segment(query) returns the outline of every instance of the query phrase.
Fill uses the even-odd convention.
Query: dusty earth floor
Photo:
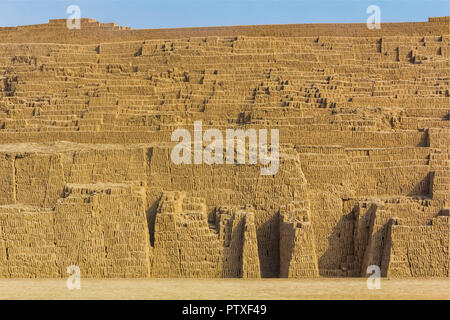
[[[314,279],[308,280],[272,279],[254,280],[232,279],[127,279],[109,280],[82,279],[80,290],[69,290],[66,285],[66,280],[56,279],[0,279],[0,299],[175,299],[179,300],[186,299],[345,299],[441,299],[450,300],[450,279],[381,279],[381,288],[377,290],[368,289],[364,278],[345,279]]]

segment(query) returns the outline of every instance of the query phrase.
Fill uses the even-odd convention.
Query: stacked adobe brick
[[[442,216],[449,206],[449,50],[448,18],[431,18],[425,23],[382,24],[382,30],[369,30],[362,24],[261,26],[159,30],[131,30],[83,19],[81,30],[66,30],[64,19],[33,27],[0,28],[0,276],[5,277],[63,277],[69,264],[79,264],[92,277],[266,277],[363,276],[368,265],[382,265],[385,276],[440,276],[448,274],[446,235],[449,220]],[[280,170],[274,176],[260,176],[260,165],[175,165],[170,158],[172,131],[179,128],[193,129],[193,121],[202,121],[204,129],[280,129]],[[307,214],[287,219],[283,207],[308,201]],[[159,209],[166,202],[176,202],[181,207],[172,213]],[[172,193],[186,193],[183,201],[161,198]],[[415,233],[408,242],[401,240]]]

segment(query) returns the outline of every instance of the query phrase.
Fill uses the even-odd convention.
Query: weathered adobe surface
[[[449,21],[447,16],[420,23],[382,24],[382,30],[368,30],[363,24],[262,26],[155,30],[131,30],[84,19],[81,30],[66,30],[64,21],[56,20],[44,25],[0,29],[0,277],[65,277],[68,265],[79,265],[85,277],[276,277],[364,276],[369,265],[380,265],[383,275],[394,277],[445,277],[449,275],[449,30]],[[280,129],[281,167],[274,176],[261,176],[259,165],[174,165],[170,159],[172,131],[177,128],[191,128],[195,120],[202,120],[204,128],[276,128]]]
[[[396,23],[381,23],[381,30],[374,29],[369,30],[365,23],[341,24],[329,24],[325,23],[315,24],[296,24],[274,25],[202,27],[163,29],[139,29],[133,30],[128,27],[122,27],[112,23],[101,23],[91,19],[81,19],[81,30],[70,30],[66,28],[66,19],[51,19],[48,24],[43,24],[0,28],[0,43],[43,43],[96,44],[110,42],[117,42],[162,39],[183,39],[193,37],[206,37],[210,36],[229,37],[240,35],[255,37],[283,37],[281,38],[326,36],[349,37],[377,37],[390,35],[395,36],[416,36],[439,35],[448,34],[448,17],[431,17],[428,22]]]

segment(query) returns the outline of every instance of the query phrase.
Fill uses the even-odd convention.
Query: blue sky
[[[381,22],[426,21],[428,17],[450,15],[450,0],[444,0],[305,0],[169,0],[164,1],[156,0],[99,0],[95,1],[77,0],[0,0],[0,26],[12,26],[45,23],[52,18],[67,18],[66,8],[73,4],[80,6],[82,18],[92,18],[102,22],[115,22],[123,26],[130,26],[135,29],[150,28],[162,28],[204,26],[239,25],[270,24],[305,23],[324,23],[363,22],[367,20],[366,8],[370,5],[378,5],[381,10]]]

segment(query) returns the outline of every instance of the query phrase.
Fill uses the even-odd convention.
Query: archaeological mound
[[[316,24],[137,30],[83,18],[80,30],[67,30],[66,20],[50,20],[48,24],[0,28],[0,278],[67,278],[67,267],[77,265],[85,278],[146,278],[169,277],[204,278],[296,278],[365,276],[369,266],[378,266],[383,277],[449,277],[449,137],[449,17],[440,17],[413,23],[381,23],[381,29],[368,29],[365,24]],[[261,164],[174,164],[171,158],[173,131],[183,128],[192,131],[195,121],[202,121],[203,130],[279,129],[279,171],[272,175],[260,175]]]

